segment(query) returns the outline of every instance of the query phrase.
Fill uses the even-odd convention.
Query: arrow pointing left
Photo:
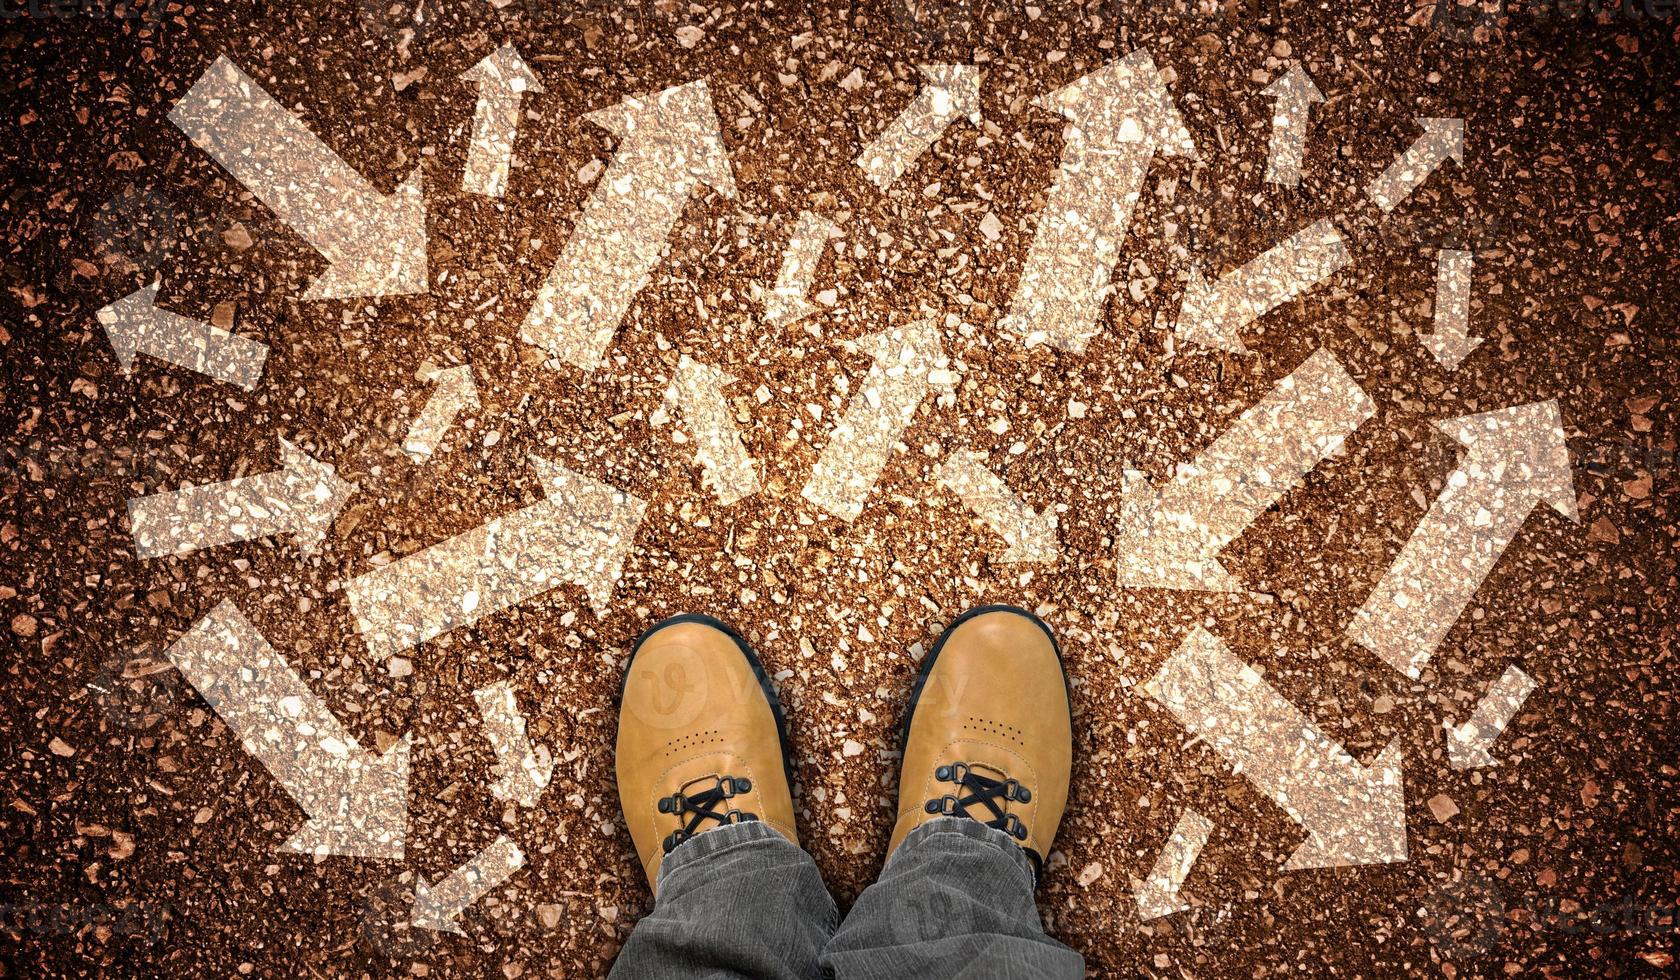
[[[410,744],[407,735],[382,754],[363,748],[287,662],[248,621],[231,601],[225,600],[167,649],[167,656],[309,817],[308,822],[279,848],[284,852],[397,860],[403,858],[406,833]]]
[[[155,300],[160,284],[156,282],[102,308],[97,315],[125,373],[132,371],[137,354],[146,353],[158,359],[251,391],[258,383],[269,348],[265,344],[156,307]]]
[[[214,546],[273,535],[292,534],[305,555],[318,550],[342,506],[356,487],[338,477],[333,466],[317,461],[282,438],[280,442],[282,468],[273,472],[131,499],[128,504],[131,529],[140,557],[149,558],[186,553]]]
[[[1335,225],[1327,219],[1308,226],[1244,265],[1210,284],[1193,264],[1175,331],[1183,339],[1237,353],[1247,353],[1239,332],[1274,309],[1310,290],[1314,285],[1346,266],[1352,260]]]
[[[546,91],[540,81],[511,44],[504,44],[462,75],[462,79],[477,84],[478,95],[468,156],[462,179],[463,190],[498,199],[505,195],[524,93]]]
[[[428,289],[426,223],[421,171],[418,167],[391,195],[382,194],[225,56],[218,57],[168,116],[197,146],[206,151],[328,260],[328,268],[314,280],[304,298],[313,300],[422,293]]]
[[[435,884],[428,886],[423,880],[417,880],[410,924],[417,927],[466,935],[456,921],[464,911],[507,880],[525,864],[525,857],[515,843],[505,836],[501,836],[466,863]]]

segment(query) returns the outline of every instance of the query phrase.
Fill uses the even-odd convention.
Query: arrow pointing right
[[[1396,669],[1415,679],[1534,509],[1543,501],[1572,521],[1578,520],[1569,457],[1557,402],[1545,401],[1439,422],[1436,427],[1465,446],[1468,451],[1396,559],[1356,613],[1348,634]]]
[[[581,369],[593,370],[599,363],[635,297],[643,289],[696,185],[708,184],[732,199],[737,191],[706,81],[698,80],[588,114],[587,119],[619,136],[623,142],[598,182],[560,256],[544,282],[522,325],[522,339]]]
[[[171,121],[327,258],[329,266],[312,284],[304,299],[325,299],[424,293],[428,288],[425,204],[419,167],[392,195],[382,195],[224,55],[209,67],[169,115]]]
[[[1287,186],[1297,186],[1300,180],[1300,166],[1309,125],[1310,106],[1324,101],[1324,97],[1299,63],[1291,63],[1290,68],[1270,84],[1262,95],[1275,100],[1272,131],[1269,147],[1266,181]]]
[[[265,344],[156,307],[155,300],[160,284],[156,282],[102,308],[97,315],[125,373],[131,373],[137,353],[146,353],[158,359],[240,387],[250,392],[258,383],[269,348]]]
[[[1403,202],[1449,157],[1462,166],[1464,125],[1462,118],[1421,118],[1417,120],[1426,131],[1377,178],[1366,187],[1366,195],[1386,214]]]
[[[1239,332],[1274,309],[1310,290],[1313,286],[1349,264],[1351,258],[1334,223],[1321,219],[1210,285],[1193,264],[1175,331],[1181,339],[1237,353],[1247,353]]]
[[[497,198],[505,195],[524,92],[545,92],[541,82],[524,61],[512,44],[504,44],[462,75],[462,79],[477,84],[478,95],[468,156],[462,179],[463,190]]]
[[[407,735],[381,755],[365,749],[230,601],[224,601],[167,649],[169,659],[309,816],[309,822],[280,847],[285,852],[400,860],[404,855],[410,749]]]
[[[525,857],[515,843],[505,836],[500,836],[494,842],[436,884],[428,886],[423,879],[416,882],[415,898],[410,920],[411,926],[466,935],[456,921],[464,911],[507,880],[525,864]]]
[[[1195,147],[1148,52],[1139,49],[1034,102],[1037,107],[1058,112],[1070,120],[1060,166],[1048,194],[1008,315],[1000,322],[1032,343],[1041,338],[1060,348],[1079,353],[1095,334],[1111,288],[1111,279],[1153,156],[1158,151],[1167,156],[1195,155]]]
[[[1402,757],[1399,739],[1393,740],[1370,766],[1363,766],[1266,683],[1255,669],[1230,654],[1221,641],[1198,626],[1144,688],[1185,726],[1276,803],[1307,831],[1307,839],[1288,859],[1283,870],[1348,866],[1405,861],[1407,853]]]

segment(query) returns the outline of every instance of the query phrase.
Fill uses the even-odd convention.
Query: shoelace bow
[[[957,794],[948,794],[926,801],[924,808],[927,813],[966,817],[1003,832],[1022,842],[1027,838],[1029,832],[1019,817],[1007,810],[1009,802],[1028,803],[1032,797],[1031,791],[1013,778],[996,778],[977,771],[967,763],[958,762],[937,767],[935,774],[936,780],[957,784]],[[983,807],[980,813],[971,812],[971,807]]]
[[[683,826],[669,834],[663,841],[663,850],[667,855],[678,845],[690,839],[700,831],[702,823],[709,821],[722,825],[759,820],[756,814],[733,808],[719,809],[719,805],[739,794],[749,792],[752,787],[751,780],[725,775],[702,777],[684,785],[676,793],[658,800],[658,811],[686,819]],[[694,792],[688,791],[701,784],[706,784],[704,788]]]

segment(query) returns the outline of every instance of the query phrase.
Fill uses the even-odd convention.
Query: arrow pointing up
[[[137,354],[144,352],[158,359],[249,390],[255,389],[269,348],[265,344],[156,307],[154,301],[160,285],[156,281],[101,309],[97,316],[125,373],[131,373]]]
[[[586,118],[618,136],[622,142],[612,162],[600,178],[556,264],[549,273],[522,325],[522,339],[581,369],[593,370],[599,363],[635,297],[646,284],[695,186],[707,183],[729,198],[737,193],[706,81],[698,80],[589,114]]]
[[[416,881],[415,897],[410,924],[417,927],[466,935],[456,921],[464,911],[507,880],[525,864],[525,857],[515,843],[505,836],[500,836],[494,842],[436,884],[429,886],[421,879]]]
[[[1045,340],[1060,348],[1079,353],[1095,333],[1111,290],[1111,279],[1153,154],[1195,156],[1195,147],[1148,52],[1139,49],[1033,103],[1070,119],[1060,166],[1051,187],[1004,326],[1024,336],[1029,345]]]
[[[1403,202],[1449,157],[1462,166],[1464,126],[1462,118],[1421,118],[1417,120],[1426,131],[1377,178],[1366,187],[1366,195],[1386,214]]]
[[[755,492],[758,484],[753,462],[747,451],[722,390],[737,380],[720,369],[691,359],[686,354],[681,356],[664,404],[680,412],[684,420],[687,438],[694,442],[697,457],[721,503],[727,506]]]
[[[906,109],[860,153],[855,162],[878,188],[884,191],[930,147],[956,119],[966,116],[975,125],[981,122],[980,93],[980,68],[970,65],[918,65],[928,83]]]
[[[1272,132],[1269,147],[1266,181],[1292,187],[1299,184],[1301,162],[1309,125],[1310,106],[1324,101],[1324,97],[1299,63],[1291,63],[1290,68],[1270,84],[1261,94],[1275,101]]]
[[[806,297],[828,240],[840,232],[833,222],[813,212],[805,211],[800,214],[784,253],[776,284],[764,298],[765,321],[772,326],[785,326],[812,314],[818,309]]]
[[[1122,587],[1241,592],[1241,586],[1217,560],[1218,553],[1323,460],[1338,451],[1344,440],[1374,413],[1373,403],[1329,353],[1320,349],[1258,403],[1242,413],[1235,424],[1190,463],[1180,464],[1173,478],[1157,494],[1136,480],[1128,488],[1127,518],[1118,532],[1119,582]]]
[[[337,515],[356,486],[337,477],[333,466],[317,461],[282,438],[280,442],[282,469],[268,473],[136,498],[128,502],[131,528],[140,557],[149,558],[186,553],[223,544],[275,535],[292,534],[300,550],[309,555],[318,550]]]
[[[300,677],[245,618],[231,601],[224,601],[167,649],[169,659],[309,816],[309,821],[279,849],[286,852],[399,860],[404,855],[410,747],[407,735],[381,755],[363,748]]]
[[[1498,761],[1491,753],[1491,747],[1500,737],[1535,687],[1535,682],[1518,666],[1510,665],[1477,705],[1468,721],[1460,726],[1446,728],[1448,753],[1452,767],[1456,770],[1497,766]]]
[[[437,636],[502,611],[568,582],[582,585],[597,616],[604,616],[646,507],[643,500],[534,456],[530,458],[544,485],[548,498],[355,578],[344,589],[358,628],[372,653],[383,660]]]
[[[1543,501],[1572,521],[1578,519],[1569,456],[1556,401],[1545,401],[1439,422],[1436,427],[1465,446],[1467,453],[1395,560],[1357,612],[1349,628],[1350,636],[1398,670],[1415,679],[1534,509]]]
[[[1473,252],[1467,250],[1443,249],[1437,253],[1437,280],[1433,333],[1418,338],[1440,365],[1450,371],[1456,370],[1463,359],[1482,343],[1482,338],[1469,336],[1469,308],[1473,267]]]
[[[551,780],[554,761],[546,747],[533,744],[528,737],[526,721],[520,712],[513,686],[503,680],[474,691],[487,738],[490,742],[497,758],[497,779],[489,788],[498,799],[516,801],[524,807],[533,806]]]
[[[937,326],[929,319],[864,337],[856,345],[873,358],[873,364],[822,453],[801,495],[832,515],[850,522],[858,517],[898,439],[933,386],[951,384]]]
[[[524,92],[545,92],[540,81],[511,44],[504,44],[462,75],[462,79],[477,84],[478,95],[468,156],[462,180],[463,190],[496,198],[505,195]]]
[[[1237,353],[1247,353],[1239,332],[1265,314],[1310,290],[1313,286],[1347,265],[1352,260],[1333,222],[1321,219],[1210,285],[1193,264],[1175,332],[1181,339]]]
[[[427,291],[426,215],[419,167],[392,195],[382,195],[226,57],[219,57],[168,116],[197,145],[208,153],[328,260],[330,266],[312,284],[304,299],[326,299],[420,293]]]
[[[437,385],[418,416],[414,419],[404,440],[403,449],[415,462],[422,462],[433,454],[460,412],[478,408],[480,404],[471,365],[460,365],[455,367],[437,371],[430,376]]]
[[[1034,562],[1055,563],[1059,554],[1056,515],[1048,508],[1041,516],[1012,492],[1004,482],[986,467],[986,454],[971,449],[953,453],[938,469],[937,479],[959,497],[968,508],[976,513],[992,531],[1004,539],[1008,549],[995,559],[1001,563]]]
[[[1389,744],[1372,764],[1364,767],[1265,682],[1257,671],[1228,652],[1222,642],[1198,626],[1144,688],[1194,734],[1288,813],[1308,834],[1284,866],[1284,871],[1405,861],[1407,854],[1402,756],[1398,738]]]

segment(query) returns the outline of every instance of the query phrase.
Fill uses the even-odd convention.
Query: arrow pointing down
[[[464,911],[507,880],[525,864],[525,857],[515,843],[505,836],[501,836],[466,863],[435,884],[428,886],[423,879],[416,879],[415,898],[410,920],[411,926],[465,935],[456,921]]]

